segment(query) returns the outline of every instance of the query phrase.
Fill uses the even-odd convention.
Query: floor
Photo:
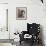
[[[0,46],[12,46],[11,43],[0,43]]]
[[[22,44],[18,46],[31,46],[29,43],[22,42]],[[40,44],[39,44],[34,44],[33,46],[44,46]]]
[[[30,43],[27,43],[23,41],[21,44],[21,45],[17,43],[17,45],[13,45],[10,43],[0,43],[0,46],[31,46]],[[39,45],[35,44],[37,45],[34,44],[33,46],[43,46],[41,44]]]

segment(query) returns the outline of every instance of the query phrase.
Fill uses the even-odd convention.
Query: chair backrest
[[[27,23],[27,29],[28,33],[32,35],[33,33],[35,35],[39,33],[40,31],[40,24],[33,23],[31,24]]]

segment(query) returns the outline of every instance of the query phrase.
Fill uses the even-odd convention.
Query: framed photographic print
[[[27,18],[27,8],[25,7],[16,7],[16,19],[19,20],[26,20]]]

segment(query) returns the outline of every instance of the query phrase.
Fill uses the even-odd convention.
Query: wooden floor
[[[12,39],[0,39],[0,43],[10,43],[15,41]]]
[[[23,42],[22,41],[21,45],[18,46],[31,46],[31,44]],[[40,44],[39,44],[35,44],[32,46],[44,46]]]

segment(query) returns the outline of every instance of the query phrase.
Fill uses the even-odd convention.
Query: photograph
[[[25,7],[16,7],[16,19],[19,20],[26,20],[27,18],[27,8]]]

